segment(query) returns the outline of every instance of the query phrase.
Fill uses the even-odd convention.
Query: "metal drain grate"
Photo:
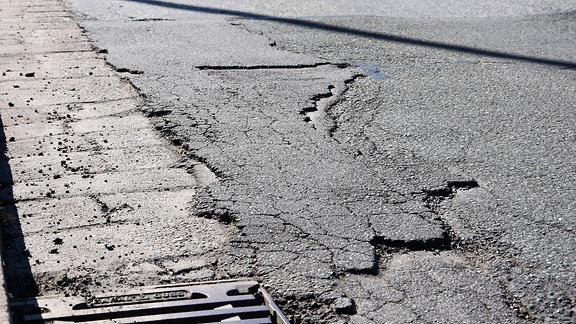
[[[15,301],[10,303],[15,323],[180,323],[214,323],[237,324],[288,324],[288,321],[262,287],[256,281],[220,281],[218,282],[208,282],[145,287],[136,290],[84,299],[76,297],[57,297]]]

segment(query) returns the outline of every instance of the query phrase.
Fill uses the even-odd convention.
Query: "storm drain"
[[[88,299],[76,297],[54,297],[10,302],[14,323],[179,323],[214,323],[237,324],[288,324],[288,321],[263,288],[256,281],[220,281],[188,284],[181,284],[145,287],[130,291],[93,297]]]

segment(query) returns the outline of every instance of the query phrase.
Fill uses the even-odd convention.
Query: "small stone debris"
[[[105,248],[110,251],[113,251],[115,249],[115,245],[109,244],[105,244]]]
[[[8,106],[10,107],[14,107],[15,106],[14,103],[10,102],[8,102]]]
[[[53,249],[48,252],[51,254],[59,254],[59,252],[57,248]]]
[[[26,77],[35,77],[35,72],[28,72],[30,73],[26,73],[25,76]]]
[[[56,245],[62,245],[63,243],[63,239],[59,238],[57,238],[53,240],[53,243]]]
[[[344,297],[342,297],[335,300],[334,305],[335,309],[338,314],[341,314],[352,315],[356,313],[354,301],[352,299]]]

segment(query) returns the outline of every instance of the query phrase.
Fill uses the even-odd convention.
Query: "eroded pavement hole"
[[[446,185],[442,187],[430,189],[424,189],[423,191],[425,195],[424,200],[429,208],[433,209],[443,201],[446,199],[453,198],[459,190],[468,190],[478,188],[480,187],[479,183],[475,180],[471,180],[457,181],[447,181]]]
[[[427,239],[429,240],[416,240],[410,241],[394,240],[390,240],[379,237],[374,238],[371,243],[375,247],[385,250],[394,251],[440,251],[451,250],[452,240],[450,236],[446,233],[442,237]]]
[[[147,287],[86,298],[78,297],[50,297],[12,301],[9,306],[15,323],[179,323],[214,323],[261,324],[267,323],[276,324],[288,324],[288,321],[267,293],[256,281],[246,280],[229,280],[225,281],[179,284]]]

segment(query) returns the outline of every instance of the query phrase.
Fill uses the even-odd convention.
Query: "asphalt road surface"
[[[199,181],[193,217],[212,217],[239,229],[215,263],[221,277],[253,277],[263,282],[293,322],[376,323],[457,323],[576,322],[575,190],[576,176],[576,3],[572,1],[353,1],[315,1],[69,0],[79,22],[98,48],[108,50],[107,61],[126,75],[146,99],[142,109],[150,115],[163,117],[155,126],[186,152],[190,169],[200,179],[216,175],[217,181]],[[213,173],[196,171],[200,161]]]

